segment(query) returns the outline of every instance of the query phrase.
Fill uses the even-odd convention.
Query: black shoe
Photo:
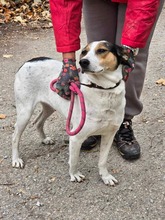
[[[81,150],[91,150],[93,148],[100,142],[101,136],[91,136],[89,137],[82,143]]]
[[[132,127],[132,122],[133,121],[124,119],[124,120],[115,136],[115,138],[116,146],[118,150],[122,156],[124,158],[128,160],[137,159],[140,157],[140,146],[135,137],[134,134]]]

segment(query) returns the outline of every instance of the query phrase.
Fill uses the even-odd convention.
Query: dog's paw
[[[75,182],[82,182],[85,178],[86,177],[79,172],[78,172],[74,174],[70,174],[71,179],[70,180],[70,181]]]
[[[18,158],[19,159],[14,159],[12,162],[12,167],[15,168],[24,168],[24,163],[22,159]]]
[[[118,182],[112,175],[108,174],[108,175],[103,177],[102,175],[102,178],[103,182],[107,185],[116,186],[114,185],[118,183]]]
[[[41,142],[46,145],[50,145],[54,144],[54,141],[49,137],[47,137]]]

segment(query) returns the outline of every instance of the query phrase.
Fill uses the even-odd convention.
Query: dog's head
[[[105,71],[106,70],[113,71],[117,69],[120,64],[126,64],[123,62],[127,62],[123,59],[123,48],[119,46],[112,44],[106,41],[96,41],[87,45],[82,51],[80,55],[80,59],[79,63],[82,69],[82,72],[97,74]]]

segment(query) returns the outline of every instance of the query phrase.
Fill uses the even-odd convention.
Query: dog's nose
[[[79,63],[82,68],[87,68],[89,66],[90,62],[88,59],[81,59]]]

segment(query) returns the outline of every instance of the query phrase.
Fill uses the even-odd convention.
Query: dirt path
[[[109,156],[108,167],[115,177],[119,180],[119,184],[115,187],[108,187],[103,184],[99,177],[97,167],[99,148],[95,148],[92,152],[81,152],[80,159],[80,167],[82,171],[86,176],[86,180],[81,184],[69,182],[68,167],[68,149],[67,142],[68,138],[65,132],[65,121],[56,113],[49,119],[45,126],[46,132],[50,134],[56,141],[55,145],[49,146],[45,146],[40,143],[40,139],[32,122],[35,116],[41,109],[38,107],[22,138],[21,145],[21,154],[26,162],[26,166],[23,170],[13,169],[11,166],[11,138],[16,117],[14,102],[13,88],[14,76],[17,69],[27,60],[39,56],[48,56],[60,60],[60,55],[55,52],[55,47],[52,29],[39,29],[34,30],[25,28],[21,30],[18,26],[2,27],[0,30],[0,114],[5,114],[7,118],[0,121],[0,219],[11,220],[75,220],[125,220],[161,220],[165,219],[165,119],[165,87],[156,85],[156,80],[165,77],[165,9],[164,9],[158,22],[150,50],[150,54],[146,80],[142,98],[144,102],[144,110],[142,114],[134,119],[134,125],[135,133],[142,147],[142,157],[138,161],[132,162],[128,162],[122,159],[114,147],[112,149]],[[85,35],[83,31],[82,36],[82,45],[85,45]],[[11,55],[6,58],[2,55]]]

